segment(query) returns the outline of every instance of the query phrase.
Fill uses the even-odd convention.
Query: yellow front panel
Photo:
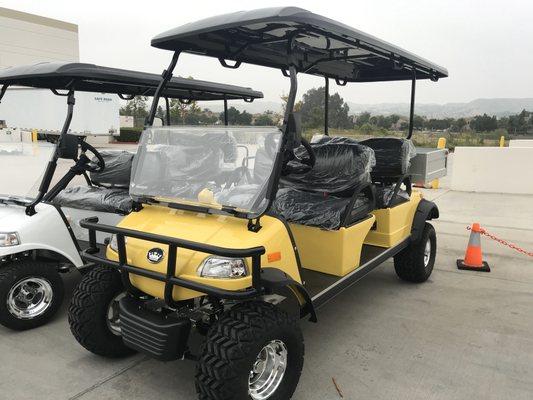
[[[192,241],[205,244],[234,249],[242,249],[260,246],[265,246],[266,254],[262,256],[261,263],[263,267],[279,267],[296,281],[301,282],[294,251],[286,227],[278,219],[266,216],[261,218],[262,229],[256,233],[247,230],[247,220],[226,216],[221,216],[175,210],[159,206],[145,206],[141,211],[130,214],[119,223],[119,227]],[[209,254],[178,248],[176,268],[176,276],[227,290],[240,290],[251,286],[251,276],[235,279],[224,279],[204,278],[197,275],[198,266]],[[128,264],[149,270],[166,273],[166,258],[168,251],[168,246],[127,237],[126,247]],[[130,274],[131,283],[140,290],[152,296],[160,298],[164,296],[164,284],[152,279]],[[173,294],[175,300],[183,300],[199,296],[200,293],[175,286]],[[164,250],[165,256],[161,262],[154,264],[148,261],[147,256],[148,251],[156,246]],[[281,253],[281,259],[268,262],[268,254],[277,252]],[[118,261],[118,255],[108,247],[107,258]],[[251,259],[246,259],[248,270],[251,271]]]
[[[347,228],[341,227],[340,229],[332,231],[323,230],[319,228],[295,224],[290,224],[298,249],[302,265],[304,268],[338,276],[343,276],[357,268],[360,262],[360,258],[363,242],[375,220],[374,215],[369,218]]]
[[[392,208],[375,210],[373,213],[376,219],[376,227],[370,231],[364,242],[366,244],[388,248],[393,246],[399,243],[410,235],[413,218],[421,198],[421,193],[414,190],[409,201],[401,204]]]

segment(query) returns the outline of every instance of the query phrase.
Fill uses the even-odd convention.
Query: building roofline
[[[37,15],[6,8],[0,7],[0,17],[4,17],[13,19],[17,19],[22,21],[55,28],[65,30],[78,33],[78,25],[71,23]]]

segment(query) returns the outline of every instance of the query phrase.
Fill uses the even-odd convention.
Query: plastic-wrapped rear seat
[[[410,187],[406,188],[408,190],[399,189],[395,197],[394,190],[400,179],[404,177],[408,180],[407,174],[409,170],[411,160],[416,154],[416,149],[411,140],[403,138],[395,138],[387,137],[385,138],[372,138],[359,142],[375,150],[376,164],[371,173],[373,182],[377,183],[376,192],[376,208],[383,208],[392,207],[409,200],[410,196]]]
[[[374,150],[376,163],[371,172],[373,180],[383,178],[392,178],[404,175],[409,171],[410,161],[416,154],[416,149],[411,140],[400,138],[393,138],[387,137],[385,138],[371,138],[360,142],[361,145],[367,146]]]
[[[330,137],[326,136],[311,144],[315,154],[316,160],[314,167],[308,172],[303,174],[293,174],[282,177],[277,196],[272,208],[273,213],[280,216],[290,222],[317,227],[330,230],[338,229],[347,217],[353,221],[365,217],[373,208],[373,199],[366,194],[360,193],[352,205],[352,198],[354,193],[365,187],[369,187],[371,181],[370,172],[375,162],[373,151],[369,148],[361,145],[353,139],[342,137]],[[300,155],[305,156],[303,150]],[[347,210],[350,205],[351,209]]]

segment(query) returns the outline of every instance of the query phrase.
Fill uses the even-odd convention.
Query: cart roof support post
[[[228,118],[228,104],[227,97],[228,96],[224,95],[224,100],[223,98],[224,104],[224,125],[227,126],[229,125]]]
[[[179,51],[175,51],[173,55],[172,59],[168,68],[162,72],[162,79],[159,84],[154,94],[150,112],[146,120],[145,125],[148,126],[152,126],[155,118],[160,97],[166,85],[170,80],[172,76],[173,71],[177,63],[180,53]]]
[[[165,97],[166,115],[166,125],[169,126],[171,125],[170,106],[169,99],[168,97]]]
[[[329,135],[329,78],[325,76],[325,105],[324,110],[325,108],[324,123],[324,131],[325,135]]]
[[[411,95],[410,106],[409,125],[409,129],[407,139],[411,139],[413,133],[414,125],[414,114],[415,100],[416,78],[416,70],[417,69],[413,68],[412,73]]]
[[[26,214],[30,216],[35,214],[35,206],[42,201],[49,188],[57,166],[57,161],[61,152],[61,149],[66,146],[65,137],[68,133],[73,115],[75,100],[74,91],[70,90],[67,94],[60,94],[56,91],[53,90],[54,94],[68,97],[67,98],[67,115],[51,158],[47,165],[46,169],[39,187],[38,196],[26,208]]]

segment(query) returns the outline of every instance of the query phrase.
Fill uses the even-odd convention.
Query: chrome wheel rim
[[[288,352],[285,344],[279,340],[273,340],[266,344],[259,353],[251,369],[249,377],[249,394],[253,400],[264,400],[269,398],[275,393],[282,381],[287,367]]]
[[[424,266],[427,267],[428,267],[430,261],[431,255],[431,241],[428,239],[426,242],[424,250]]]
[[[25,320],[37,318],[45,313],[51,306],[53,298],[53,291],[51,283],[46,279],[38,277],[29,277],[18,281],[10,290],[7,297],[7,307],[10,313],[17,318]]]
[[[119,302],[126,294],[124,291],[113,298],[110,303],[108,307],[107,316],[106,321],[109,329],[113,334],[117,336],[121,336],[120,318],[119,311]]]

